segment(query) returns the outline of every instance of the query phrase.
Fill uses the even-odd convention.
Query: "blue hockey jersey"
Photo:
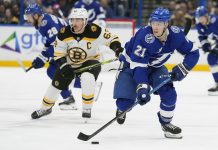
[[[134,74],[134,78],[137,84],[144,83],[148,83],[147,72],[147,68],[150,67],[157,67],[155,68],[162,66],[170,57],[174,52],[176,50],[181,54],[184,56],[183,64],[184,62],[189,68],[187,69],[192,69],[196,64],[198,61],[199,57],[199,53],[198,49],[193,47],[193,43],[186,38],[183,31],[182,31],[176,26],[172,26],[167,29],[169,33],[165,42],[162,42],[153,35],[151,26],[145,26],[137,31],[137,33],[132,37],[130,41],[125,44],[125,50],[123,53],[125,60],[129,65],[131,69],[135,69]]]
[[[40,33],[42,36],[46,38],[46,41],[45,46],[47,47],[51,46],[49,45],[54,42],[56,38],[56,36],[61,28],[65,26],[67,26],[67,24],[64,20],[53,15],[47,14],[43,14],[43,18],[41,23],[38,28],[36,28]]]
[[[216,42],[217,44],[218,40],[218,16],[212,15],[210,15],[209,18],[210,18],[209,23],[207,26],[202,25],[202,24],[197,21],[196,24],[196,28],[198,32],[199,36],[199,38],[201,45],[205,45],[203,44],[208,43],[208,39],[207,41],[209,35],[212,35],[212,37]]]
[[[91,23],[95,21],[96,20],[101,20],[105,19],[105,13],[103,8],[100,4],[100,3],[95,0],[89,5],[86,4],[81,0],[79,1],[74,4],[74,8],[85,8],[88,12],[89,17],[88,19],[88,23]]]

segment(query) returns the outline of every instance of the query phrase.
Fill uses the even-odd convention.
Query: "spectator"
[[[3,19],[3,23],[6,24],[18,24],[19,22],[17,17],[13,16],[10,8],[7,8],[5,12],[5,17]]]
[[[107,0],[100,0],[100,3],[103,8],[104,8],[106,16],[106,18],[113,18],[114,17],[114,13],[110,6],[109,5],[109,1]]]

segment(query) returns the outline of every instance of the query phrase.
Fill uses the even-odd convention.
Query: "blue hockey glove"
[[[190,69],[189,70],[187,66],[182,63],[179,64],[172,69],[171,76],[172,81],[180,81],[184,79],[188,73],[189,73]]]
[[[149,93],[150,91],[150,86],[146,84],[140,84],[137,86],[137,90],[136,90],[138,102],[140,105],[143,105],[150,101],[151,98]]]
[[[42,53],[45,51],[41,52],[41,54],[39,54],[39,56],[34,59],[32,63],[33,68],[37,69],[42,68],[45,64],[45,63],[49,61],[49,58],[44,55],[46,54]]]

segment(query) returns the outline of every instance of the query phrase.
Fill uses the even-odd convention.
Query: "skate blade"
[[[72,106],[71,104],[70,106],[66,105],[65,106],[63,105],[59,105],[60,110],[78,110],[78,108],[74,105]]]
[[[84,122],[85,124],[89,122],[88,121],[91,119],[89,118],[84,118]]]
[[[208,95],[211,96],[218,96],[218,92],[208,92]]]
[[[183,138],[181,134],[174,134],[167,132],[164,133],[165,138],[174,139],[182,139]]]

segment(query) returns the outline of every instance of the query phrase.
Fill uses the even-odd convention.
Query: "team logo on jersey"
[[[70,60],[74,63],[79,63],[84,60],[86,59],[87,55],[87,53],[82,48],[78,47],[75,47],[68,49],[68,55]]]
[[[171,30],[175,33],[179,33],[180,31],[179,27],[175,26],[171,26]]]
[[[96,32],[97,28],[95,25],[92,25],[91,28],[92,32]]]
[[[40,27],[41,26],[46,26],[47,24],[47,20],[42,20]]]
[[[145,41],[150,44],[154,42],[155,38],[153,34],[147,34],[145,37]]]
[[[60,33],[62,33],[62,35],[65,31],[65,27],[64,27],[60,29]]]
[[[210,22],[213,23],[215,23],[216,19],[215,17],[212,17]]]

